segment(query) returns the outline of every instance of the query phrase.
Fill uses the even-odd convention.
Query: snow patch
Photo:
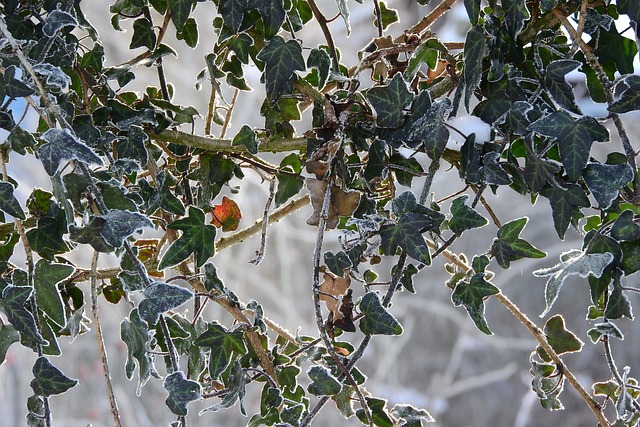
[[[444,123],[449,127],[449,138],[447,142],[446,148],[453,150],[459,151],[464,143],[467,136],[475,133],[475,142],[481,145],[491,140],[491,126],[476,116],[462,116],[452,118]]]

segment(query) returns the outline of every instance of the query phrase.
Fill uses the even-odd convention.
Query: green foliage
[[[14,346],[23,345],[38,354],[31,383],[34,394],[27,402],[27,425],[44,426],[51,415],[47,399],[80,384],[52,366],[49,356],[62,355],[61,336],[79,337],[86,329],[83,318],[90,281],[92,294],[114,304],[132,303],[129,315],[120,321],[120,339],[127,346],[126,378],[138,371],[137,395],[151,378],[163,379],[167,410],[178,417],[172,425],[185,426],[190,402],[208,399],[203,417],[233,406],[249,417],[247,425],[308,426],[329,397],[343,415],[367,425],[416,427],[434,420],[426,410],[401,403],[389,409],[386,400],[365,394],[366,376],[355,366],[370,341],[405,332],[389,309],[396,293],[406,291],[435,299],[433,290],[418,285],[444,256],[453,306],[462,306],[480,332],[490,335],[485,302],[493,298],[503,305],[543,344],[530,355],[532,387],[545,409],[562,410],[560,395],[566,384],[579,389],[559,355],[582,351],[584,344],[557,313],[539,329],[508,299],[493,267],[527,269],[526,259],[543,259],[547,254],[520,237],[528,220],[506,209],[496,213],[490,191],[520,205],[547,198],[552,216],[541,226],[554,229],[560,240],[584,232],[583,246],[563,253],[557,266],[536,269],[532,275],[546,278],[544,317],[551,311],[562,290],[572,296],[588,292],[588,337],[610,354],[609,339],[625,339],[619,323],[633,321],[632,276],[640,270],[640,182],[635,161],[637,151],[618,115],[640,110],[640,80],[633,69],[640,11],[636,1],[620,0],[614,6],[592,1],[582,17],[578,1],[463,0],[469,23],[463,46],[430,32],[436,13],[395,39],[385,31],[402,23],[391,2],[373,1],[374,22],[368,29],[352,27],[349,1],[335,0],[347,32],[378,32],[371,44],[349,49],[313,0],[213,0],[214,16],[201,17],[197,0],[116,0],[110,7],[112,28],[125,38],[125,61],[116,66],[83,11],[84,3],[29,1],[0,4],[0,126],[8,136],[0,145],[0,311],[0,363]],[[255,264],[264,260],[270,223],[311,202],[314,211],[307,224],[338,229],[340,248],[325,251],[322,244],[336,236],[318,228],[312,256],[315,336],[292,335],[269,319],[268,309],[255,299],[245,303],[222,278],[230,266],[213,264],[216,253],[257,233],[263,233]],[[195,84],[209,100],[207,112],[178,103],[179,92],[166,78],[170,57],[197,46],[209,25],[217,32],[207,51]],[[617,425],[634,425],[640,417],[636,380],[609,363],[613,381],[593,384],[594,394],[613,400]],[[265,125],[238,123],[236,136],[224,138],[249,86],[250,67],[263,74],[253,98]],[[227,194],[240,201],[261,193],[249,193],[244,168],[252,168],[271,184],[265,209],[243,213]],[[24,187],[28,181],[5,167],[17,156],[39,161],[50,179],[48,190]],[[117,257],[116,269],[81,267],[75,253],[87,249]],[[491,133],[456,129],[449,120],[460,114],[483,120]],[[557,15],[574,16],[589,39],[588,46],[569,40],[561,27],[576,24]],[[589,101],[605,103],[610,116],[598,119],[582,113]],[[592,99],[580,99],[569,76],[579,69]],[[605,142],[619,137],[623,153],[604,145],[605,156],[592,150],[594,142]],[[596,402],[580,394],[601,425],[610,425]],[[140,80],[140,67],[158,68],[158,82]],[[203,309],[203,298],[227,311],[234,320]],[[235,232],[241,216],[268,221]],[[40,118],[34,130],[17,112],[21,107]],[[257,405],[243,400],[256,383],[263,389]],[[633,25],[622,34],[617,30],[618,14],[627,14]],[[321,45],[301,39],[312,30],[325,36]],[[477,253],[456,254],[455,247],[477,247]],[[402,299],[392,310],[403,320]],[[450,195],[436,185],[443,175]],[[483,228],[496,238],[483,242]],[[590,285],[564,285],[567,278]],[[164,366],[156,367],[157,354],[164,355]]]

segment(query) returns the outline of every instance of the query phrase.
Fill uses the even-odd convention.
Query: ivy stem
[[[331,58],[332,58],[332,68],[334,72],[339,72],[339,63],[338,59],[337,52],[330,29],[328,27],[329,22],[319,9],[315,1],[316,0],[308,0],[308,3],[311,9],[314,16],[318,22],[325,37]]]
[[[605,416],[599,403],[593,399],[580,383],[575,376],[566,366],[562,360],[549,343],[543,331],[534,323],[506,296],[501,292],[493,296],[517,318],[536,340],[554,362],[558,370],[565,376],[567,380],[577,392],[591,411],[599,423],[601,427],[610,427],[610,423]],[[465,272],[473,269],[467,263],[463,261],[455,254],[448,250],[442,252],[447,259]],[[429,246],[435,247],[434,242],[428,241]]]
[[[322,205],[313,257],[313,298],[317,328],[329,354],[336,365],[355,390],[370,427],[373,427],[373,420],[368,406],[363,393],[356,381],[344,365],[334,349],[333,345],[325,327],[322,313],[320,297],[320,261],[324,236],[328,214],[331,204],[331,196],[334,183],[333,177],[329,177]]]
[[[118,407],[111,381],[111,379],[108,362],[107,351],[104,342],[104,338],[99,316],[98,298],[97,289],[97,268],[99,255],[99,251],[94,251],[91,266],[90,281],[91,303],[91,308],[96,331],[98,344],[105,383],[107,389],[107,393],[115,427],[121,427],[121,424]]]
[[[453,5],[457,0],[443,0],[439,5],[435,7],[432,11],[419,22],[405,32],[405,33],[410,34],[415,33],[419,33],[428,28],[439,18],[446,13],[451,9]]]
[[[220,138],[224,138],[228,129],[231,120],[232,112],[233,110],[239,94],[239,90],[236,88],[233,95],[231,102],[226,112],[220,136]]]
[[[269,196],[264,209],[262,223],[260,248],[256,253],[257,257],[249,262],[257,266],[264,258],[266,250],[267,238],[267,231],[269,220],[269,211],[275,195],[275,185],[276,179],[271,177],[270,181],[269,192]]]
[[[383,28],[382,15],[379,2],[378,0],[373,0],[375,17],[376,17],[376,24],[378,32],[378,37],[382,37],[383,35]]]

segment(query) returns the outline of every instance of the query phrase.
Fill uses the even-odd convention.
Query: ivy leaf
[[[342,390],[342,386],[338,380],[332,376],[328,369],[323,366],[317,365],[313,365],[306,373],[313,382],[308,386],[308,391],[312,394],[318,396],[330,396],[338,394]]]
[[[404,117],[403,108],[412,100],[412,96],[407,87],[407,85],[403,78],[401,73],[396,73],[388,85],[370,88],[366,94],[367,100],[371,103],[377,114],[377,124],[379,127],[392,128],[398,128],[403,122]]]
[[[214,243],[216,234],[216,229],[214,226],[205,224],[205,216],[202,210],[190,205],[187,217],[175,221],[168,226],[168,228],[183,231],[182,235],[168,248],[159,264],[158,269],[162,270],[166,268],[177,264],[185,260],[193,253],[195,253],[196,266],[201,267],[215,252],[215,247]]]
[[[67,12],[63,10],[55,9],[50,12],[46,17],[45,24],[42,28],[44,35],[50,38],[55,36],[58,32],[67,27],[71,27],[75,28],[78,24],[77,20],[73,16]]]
[[[150,51],[154,50],[156,42],[156,35],[153,26],[149,20],[145,18],[139,18],[134,21],[133,26],[133,34],[129,49],[134,49],[140,47],[147,47]]]
[[[278,182],[277,190],[275,196],[275,203],[276,207],[280,206],[288,200],[295,195],[302,189],[304,185],[304,181],[300,178],[298,178],[283,174],[278,174],[276,175]]]
[[[100,217],[105,221],[102,227],[101,235],[103,236],[107,244],[115,248],[120,248],[128,237],[135,232],[147,227],[153,227],[153,224],[148,217],[137,212],[133,212],[126,210],[120,210],[112,209]]]
[[[142,167],[146,167],[148,160],[148,153],[145,144],[149,139],[148,135],[144,131],[142,127],[133,125],[129,127],[128,133],[126,138],[119,139],[116,145],[117,154],[119,159],[125,158],[134,160]]]
[[[18,201],[14,195],[14,188],[12,184],[4,181],[0,183],[0,210],[1,210],[12,216],[23,220],[26,218],[23,210]]]
[[[256,135],[252,128],[247,125],[243,125],[240,130],[233,139],[232,144],[234,146],[239,146],[241,145],[245,147],[249,153],[254,154],[258,154],[258,144],[256,139]]]
[[[482,177],[482,182],[489,185],[508,185],[512,183],[511,179],[499,162],[500,153],[496,152],[489,152],[483,155],[482,161],[483,165],[479,171]]]
[[[380,2],[380,12],[382,27],[384,31],[392,24],[399,21],[398,13],[395,9],[391,9],[387,8],[386,2]],[[374,25],[376,25],[375,23],[374,21]]]
[[[577,114],[581,114],[580,109],[575,100],[575,95],[572,86],[566,81],[565,76],[582,65],[582,63],[575,60],[561,59],[554,61],[547,65],[544,76],[544,85],[556,102],[565,108]]]
[[[471,96],[480,83],[482,76],[482,63],[487,54],[488,49],[484,32],[480,26],[473,26],[467,33],[465,41],[464,52],[464,64],[465,100],[465,106],[469,112],[469,104]]]
[[[620,273],[614,275],[613,285],[613,289],[610,295],[605,309],[604,316],[609,319],[618,319],[625,316],[633,321],[633,315],[630,302],[627,297],[623,292],[623,287],[620,280]]]
[[[193,296],[192,291],[182,287],[161,282],[154,282],[145,288],[143,292],[145,298],[139,304],[139,313],[141,318],[151,324],[156,324],[161,314],[178,307],[190,300]]]
[[[343,19],[345,24],[347,35],[348,36],[349,36],[351,32],[350,19],[350,13],[349,9],[347,5],[347,0],[335,0],[336,3],[338,8],[339,13]]]
[[[470,229],[484,227],[489,221],[481,215],[474,209],[466,205],[466,201],[469,196],[467,195],[462,195],[452,201],[450,210],[452,217],[449,221],[449,227],[455,234],[459,236],[465,231]]]
[[[20,333],[10,324],[4,324],[0,329],[0,366],[4,363],[7,351],[10,346],[14,343],[19,342],[20,338]]]
[[[540,317],[544,317],[550,310],[557,298],[564,281],[570,276],[577,275],[583,278],[590,276],[600,277],[607,266],[613,261],[614,257],[610,252],[587,254],[579,250],[574,249],[560,255],[560,262],[552,267],[534,271],[533,275],[537,277],[549,277],[545,287],[545,295],[546,307]]]
[[[548,183],[552,185],[555,181],[555,175],[560,169],[559,165],[546,160],[538,156],[528,144],[526,146],[526,156],[527,162],[524,171],[524,180],[532,193],[539,193],[546,185]]]
[[[39,309],[43,311],[55,322],[62,328],[66,323],[65,309],[63,303],[58,287],[59,283],[70,276],[76,270],[73,266],[66,264],[51,263],[47,260],[41,259],[36,264],[34,274],[34,286],[35,298]]]
[[[565,328],[564,318],[560,315],[554,315],[545,324],[543,331],[549,344],[558,355],[568,353],[579,352],[582,348],[584,344],[577,336]]]
[[[281,36],[274,36],[262,50],[258,53],[257,58],[265,63],[264,78],[267,95],[272,104],[275,104],[280,98],[283,93],[290,91],[293,83],[296,77],[295,70],[303,71],[306,69],[301,47],[300,43],[296,40],[291,40],[285,41]]]
[[[183,26],[178,33],[178,38],[184,40],[187,45],[193,49],[195,49],[198,43],[199,38],[198,33],[197,21],[193,17],[189,17]]]
[[[590,338],[594,344],[598,342],[603,336],[610,337],[614,337],[624,341],[624,336],[618,327],[612,322],[607,322],[605,323],[598,323],[593,326],[587,333]]]
[[[3,75],[4,85],[0,85],[0,94],[4,95],[4,91],[10,99],[14,99],[30,95],[34,93],[34,90],[19,79],[15,78],[16,66],[11,65],[6,67]],[[10,125],[5,128],[8,130],[12,129],[15,125],[12,116],[8,114],[7,120],[10,121]]]
[[[608,111],[615,113],[624,113],[640,109],[640,76],[634,74],[630,74],[620,81],[617,86],[622,84],[626,85],[626,89],[621,93],[620,98],[608,107]]]
[[[386,409],[387,400],[383,399],[371,397],[365,397],[366,403],[370,410],[374,425],[380,427],[393,427],[394,425]],[[363,409],[358,409],[355,414],[364,425],[368,424],[367,418]]]
[[[611,165],[595,163],[589,163],[585,169],[583,177],[589,189],[598,203],[601,209],[608,209],[619,195],[619,189],[625,186],[633,180],[633,171],[630,165],[626,164]]]
[[[52,128],[46,131],[41,137],[46,143],[42,145],[38,148],[37,153],[47,173],[51,176],[56,174],[62,162],[70,160],[76,160],[88,164],[95,164],[102,165],[103,163],[99,156],[89,147],[73,135],[69,130]]]
[[[541,0],[540,3],[540,8],[542,13],[545,13],[556,7],[557,4],[559,0]]]
[[[237,203],[224,195],[221,204],[214,206],[211,211],[212,215],[212,223],[217,227],[222,227],[222,231],[232,231],[237,229],[242,215]]]
[[[340,277],[344,277],[344,270],[352,267],[352,262],[348,255],[344,251],[340,251],[336,254],[330,251],[324,253],[324,261],[327,266],[331,272]]]
[[[18,332],[32,342],[38,344],[47,345],[48,341],[43,338],[39,331],[34,317],[31,312],[25,309],[25,305],[32,292],[32,288],[27,286],[10,286],[4,288],[2,295],[1,306],[9,322]]]
[[[497,239],[494,240],[490,250],[490,255],[494,256],[499,265],[505,269],[509,269],[511,261],[515,261],[524,257],[529,258],[544,258],[546,253],[539,250],[526,241],[520,238],[519,236],[529,219],[525,217],[508,222],[499,228],[497,235]]]
[[[323,88],[328,78],[331,65],[331,59],[329,55],[326,50],[317,48],[315,48],[310,51],[307,61],[307,68],[316,68],[318,71],[318,88]]]
[[[479,330],[488,335],[493,335],[486,322],[484,300],[489,296],[494,295],[499,293],[499,289],[484,279],[484,273],[477,273],[471,277],[469,281],[462,281],[458,282],[451,296],[452,301],[455,306],[463,305]]]
[[[633,0],[617,0],[617,12],[623,14],[627,14],[630,20],[636,24],[640,23],[640,4]]]
[[[413,258],[430,266],[431,260],[428,247],[422,234],[424,231],[433,227],[435,223],[433,219],[426,215],[412,212],[401,215],[396,224],[389,224],[383,225],[380,229],[380,235],[382,239],[381,247],[385,255],[394,255],[399,247]]]
[[[378,334],[389,335],[400,335],[404,332],[401,325],[382,305],[377,294],[373,292],[367,292],[362,298],[359,306],[361,313],[365,316],[360,321],[359,326],[361,331],[366,335],[374,335]]]
[[[503,0],[502,4],[504,11],[506,24],[512,37],[516,38],[524,26],[524,23],[530,16],[524,0]]]
[[[552,211],[554,226],[559,237],[563,240],[566,231],[574,214],[574,211],[580,207],[586,207],[590,206],[589,200],[584,193],[582,187],[576,184],[569,184],[565,187],[555,186],[549,186],[541,190],[540,194],[548,198]]]
[[[607,129],[592,117],[584,116],[579,119],[574,121],[569,114],[563,111],[554,112],[538,120],[530,125],[528,129],[535,132],[557,139],[559,147],[562,163],[570,180],[575,182],[580,178],[589,158],[589,152],[594,141],[599,141],[603,142],[609,140],[609,134]]]
[[[170,213],[173,213],[177,215],[182,215],[186,212],[180,199],[175,196],[169,187],[175,183],[175,178],[165,169],[158,174],[156,178],[157,192],[149,197],[149,206],[148,213],[152,213],[159,207],[160,207]],[[204,187],[207,185],[207,181],[200,181]]]
[[[480,8],[481,0],[464,0],[464,4],[471,23],[474,26],[476,26],[478,22],[480,12]]]
[[[233,353],[244,355],[247,351],[242,330],[238,330],[231,332],[228,331],[222,326],[217,323],[208,323],[206,331],[196,338],[194,345],[210,348],[211,352],[209,359],[209,374],[213,380],[217,379],[227,368],[231,362],[231,357]]]
[[[175,28],[180,29],[184,26],[197,0],[167,0],[168,6],[171,13],[171,18]]]
[[[121,339],[127,346],[127,359],[125,367],[125,372],[127,379],[131,379],[137,363],[139,371],[139,378],[136,390],[136,395],[140,396],[142,387],[144,386],[151,376],[159,377],[154,365],[154,356],[152,352],[153,348],[156,344],[156,340],[148,329],[148,324],[141,319],[137,307],[130,312],[129,318],[125,318],[121,323]]]
[[[285,20],[286,14],[284,7],[284,0],[249,0],[249,8],[252,9],[257,10],[261,16],[265,27],[265,38],[269,39],[277,34]]]
[[[201,393],[201,387],[198,382],[186,379],[182,371],[176,371],[165,378],[163,386],[169,393],[169,395],[165,401],[167,405],[174,414],[181,416],[187,416],[187,404],[192,401],[199,400],[202,398]]]
[[[60,370],[50,363],[46,357],[42,356],[35,361],[32,371],[35,378],[30,382],[30,386],[36,395],[48,397],[54,395],[62,394],[71,388],[78,384],[78,380],[69,378],[63,374]]]
[[[396,404],[391,411],[395,417],[404,421],[404,423],[398,425],[402,427],[422,427],[422,421],[429,423],[436,421],[425,409],[418,409],[411,405],[401,404]]]
[[[225,24],[234,34],[238,32],[242,23],[244,14],[248,9],[249,0],[220,0],[218,10]]]
[[[96,251],[106,253],[114,252],[115,248],[108,244],[102,234],[103,227],[106,221],[102,218],[98,216],[94,216],[86,226],[82,227],[77,227],[73,225],[69,226],[70,238],[71,240],[78,243],[91,245]]]

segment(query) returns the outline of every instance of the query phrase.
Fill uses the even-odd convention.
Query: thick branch
[[[190,147],[202,149],[208,151],[212,151],[234,153],[242,153],[247,152],[246,147],[242,145],[234,146],[231,139],[225,139],[205,137],[186,133],[176,130],[165,130],[159,133],[149,132],[149,137],[154,140],[167,143],[173,143]],[[260,151],[265,152],[286,152],[306,149],[307,138],[303,137],[296,138],[267,140],[262,142],[259,146]]]

